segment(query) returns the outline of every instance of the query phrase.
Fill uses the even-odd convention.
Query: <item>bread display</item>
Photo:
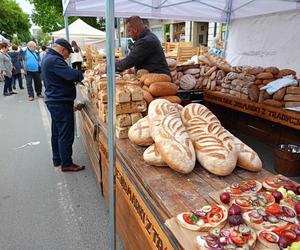
[[[171,103],[175,103],[180,104],[181,102],[181,101],[180,97],[173,95],[169,95],[171,96],[162,96],[155,98],[158,99],[164,99],[170,101]]]
[[[144,161],[150,165],[155,166],[168,166],[163,160],[161,155],[157,150],[155,146],[155,144],[153,144],[150,146],[144,151],[143,156]]]
[[[151,85],[152,83],[159,82],[171,82],[171,77],[168,75],[164,74],[152,73],[148,73],[150,74],[146,74],[141,77],[140,81],[146,85]]]
[[[235,169],[238,154],[232,138],[228,133],[228,131],[223,128],[215,116],[204,106],[200,104],[190,104],[183,108],[182,115],[182,119],[193,142],[195,148],[197,159],[203,167],[213,174],[224,176],[228,175]]]
[[[148,116],[150,127],[150,133],[155,142],[156,147],[158,151],[162,156],[163,161],[170,167],[176,171],[187,174],[191,172],[195,165],[195,153],[193,145],[191,139],[186,131],[181,119],[180,114],[181,108],[177,104],[173,104],[166,100],[161,99],[157,99],[150,103],[148,111]]]
[[[175,95],[177,92],[178,87],[173,83],[169,82],[154,82],[156,83],[152,83],[149,88],[149,92],[150,92],[152,96],[156,97],[163,96],[171,95]]]

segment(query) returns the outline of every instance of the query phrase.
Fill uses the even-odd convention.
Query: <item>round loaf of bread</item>
[[[170,96],[161,96],[156,99],[164,99],[170,101],[172,103],[176,103],[180,104],[181,102],[181,101],[180,97],[176,96],[177,95],[174,95]]]
[[[256,76],[257,79],[272,79],[273,78],[273,74],[270,72],[262,72],[264,73],[260,73],[257,75]]]
[[[150,104],[152,100],[153,101],[154,98],[153,97],[149,92],[143,89],[144,100],[146,101],[149,106],[149,102]]]
[[[180,87],[185,90],[190,90],[194,88],[196,84],[196,80],[194,76],[189,74],[187,74],[182,77],[181,76],[180,83]]]

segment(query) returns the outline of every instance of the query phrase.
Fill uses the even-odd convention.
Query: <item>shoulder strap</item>
[[[39,60],[33,52],[29,49],[28,50],[34,57],[39,64]]]

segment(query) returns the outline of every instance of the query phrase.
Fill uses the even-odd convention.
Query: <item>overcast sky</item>
[[[26,0],[16,0],[16,1],[20,6],[25,13],[30,14],[31,14],[33,9],[33,5],[32,5]]]

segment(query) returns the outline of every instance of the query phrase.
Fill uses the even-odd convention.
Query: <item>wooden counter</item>
[[[203,206],[207,204],[216,203],[208,194],[222,189],[233,182],[248,179],[252,179],[261,180],[265,177],[271,174],[263,169],[260,173],[253,173],[237,168],[230,176],[224,177],[219,177],[209,173],[198,165],[195,168],[193,172],[187,175],[180,174],[167,167],[154,167],[146,164],[142,158],[142,154],[145,148],[134,145],[127,139],[118,139],[116,143],[116,215],[117,231],[121,240],[124,249],[183,249],[164,224],[165,220],[175,216],[184,211],[189,211]],[[107,146],[106,125],[98,120],[98,139],[100,155],[101,181],[103,185],[103,191],[107,207],[109,203],[108,170],[108,153]],[[91,113],[91,106],[88,105],[86,113]]]

